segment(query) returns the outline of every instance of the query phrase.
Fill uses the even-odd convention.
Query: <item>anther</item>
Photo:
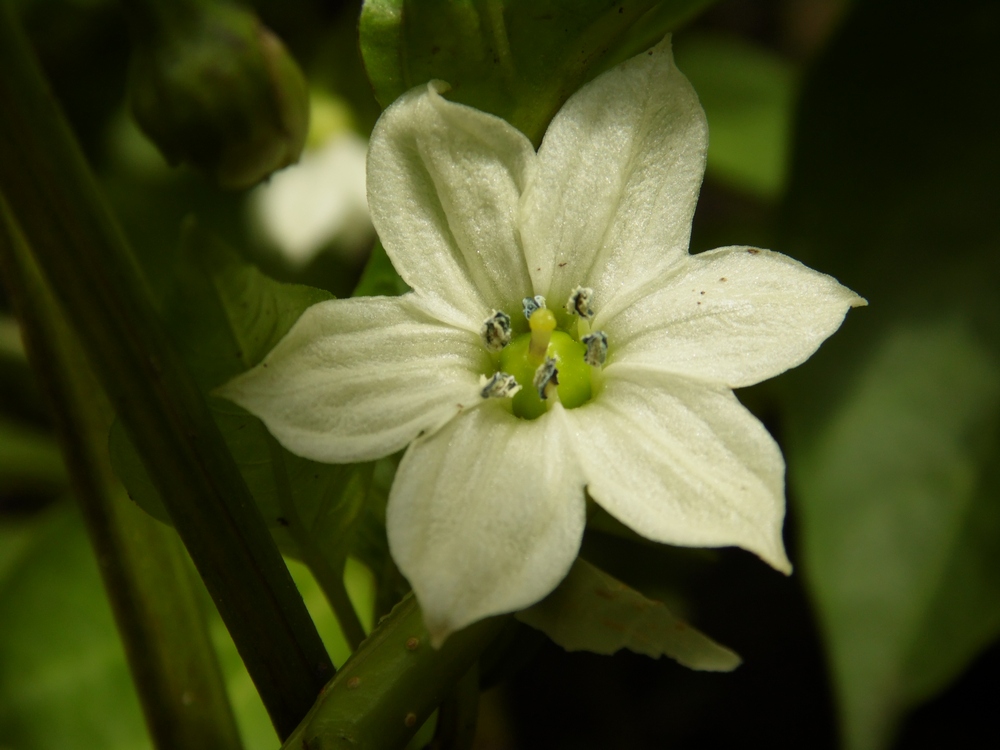
[[[595,331],[583,337],[580,341],[588,348],[583,358],[587,364],[597,367],[604,365],[607,359],[608,343],[607,335],[602,331]]]
[[[559,384],[558,378],[557,359],[553,357],[546,357],[544,362],[537,369],[533,378],[533,385],[536,389],[540,398],[544,401],[548,399],[552,389]]]
[[[526,319],[530,320],[535,311],[546,308],[546,301],[544,297],[540,295],[537,295],[533,297],[527,297],[522,300],[524,315]]]
[[[507,314],[501,311],[494,310],[492,316],[484,322],[481,331],[487,349],[494,352],[499,352],[511,341],[511,319]]]
[[[513,376],[503,372],[498,372],[488,379],[485,375],[480,375],[481,397],[485,399],[492,398],[512,398],[522,389]]]
[[[529,326],[531,330],[531,335],[528,352],[530,358],[537,362],[541,362],[545,357],[552,334],[557,326],[557,320],[553,312],[543,307],[535,310],[529,319]]]
[[[588,321],[593,318],[595,313],[591,305],[594,293],[593,289],[577,286],[572,292],[564,308],[572,314],[575,314]]]

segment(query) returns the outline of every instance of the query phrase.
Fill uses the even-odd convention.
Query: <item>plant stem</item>
[[[403,747],[463,676],[467,675],[481,653],[499,633],[509,618],[496,617],[481,621],[450,636],[440,649],[434,649],[423,623],[422,613],[411,593],[377,627],[359,649],[338,672],[305,720],[283,746],[283,750],[389,750]]]
[[[316,543],[314,537],[306,527],[294,503],[291,487],[285,467],[282,449],[275,438],[268,432],[268,443],[282,515],[288,521],[289,529],[297,544],[305,562],[313,574],[336,618],[343,634],[352,651],[356,651],[366,636],[364,628],[348,595],[343,578],[343,564],[336,566],[330,563]]]
[[[240,750],[241,743],[215,653],[210,641],[185,556],[175,534],[133,506],[114,480],[104,448],[113,413],[61,317],[2,199],[0,199],[0,274],[20,320],[30,359],[39,385],[48,400],[65,461],[113,611],[153,743],[158,750],[185,750],[194,747]]]
[[[477,661],[456,684],[439,708],[437,728],[432,746],[433,750],[470,750],[474,743],[479,707],[479,670]]]
[[[11,3],[2,3],[0,15],[0,187],[56,299],[76,333],[90,363],[140,455],[235,642],[279,735],[284,738],[296,727],[334,670],[299,594],[194,381],[182,364],[154,311],[131,252],[43,78],[16,21]]]

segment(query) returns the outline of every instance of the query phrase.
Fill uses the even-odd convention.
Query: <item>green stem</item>
[[[133,506],[113,479],[104,447],[112,413],[65,325],[2,199],[0,199],[0,274],[19,317],[38,384],[47,397],[76,498],[80,506],[123,643],[151,737],[157,750],[184,750],[194,747],[240,750],[241,743],[217,660],[210,641],[182,547],[173,533]]]
[[[336,567],[330,563],[316,543],[314,536],[306,527],[294,503],[291,487],[285,467],[282,449],[275,439],[268,432],[268,443],[282,515],[289,524],[289,530],[296,542],[306,564],[312,572],[336,618],[343,634],[352,651],[356,651],[367,635],[348,594],[343,579],[343,564]]]
[[[301,598],[196,384],[181,362],[154,311],[131,252],[33,58],[8,2],[0,6],[0,192],[7,200],[59,304],[76,332],[90,363],[140,455],[235,642],[280,737],[287,736],[307,712],[334,669]]]
[[[379,625],[330,682],[314,708],[283,746],[283,750],[389,750],[403,747],[463,676],[467,675],[480,654],[500,632],[508,618],[497,617],[479,622],[449,637],[440,649],[434,649],[423,623],[422,613],[414,597],[409,594]]]
[[[474,745],[479,704],[479,675],[478,662],[475,662],[465,675],[460,679],[439,709],[437,726],[433,746],[434,750],[470,750]]]

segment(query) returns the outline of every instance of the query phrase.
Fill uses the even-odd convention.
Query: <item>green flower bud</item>
[[[171,164],[188,163],[211,174],[223,188],[246,189],[274,172],[298,160],[308,131],[309,97],[304,76],[279,39],[251,11],[224,0],[186,0],[174,3],[159,3],[154,0],[132,0],[127,5],[135,44],[129,76],[129,102],[138,124]]]

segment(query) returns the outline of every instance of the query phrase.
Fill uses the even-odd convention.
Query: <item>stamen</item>
[[[544,363],[537,368],[533,378],[533,385],[537,391],[540,399],[547,400],[559,383],[558,378],[557,359],[553,357],[546,357]]]
[[[497,372],[491,378],[487,378],[484,374],[480,376],[481,395],[483,399],[494,398],[512,398],[522,389],[513,376],[504,372]]]
[[[507,314],[501,311],[494,310],[492,316],[484,322],[481,332],[488,350],[495,352],[501,351],[511,340],[511,319]]]
[[[557,326],[557,320],[553,312],[543,307],[535,310],[529,319],[529,326],[531,330],[531,337],[528,352],[530,358],[537,362],[541,362],[545,357],[552,334]]]
[[[544,297],[540,295],[537,295],[533,297],[527,297],[522,300],[524,315],[529,321],[536,310],[546,308],[546,301]]]
[[[587,364],[597,367],[604,365],[607,359],[608,345],[608,339],[606,334],[602,331],[596,331],[583,337],[580,341],[588,348],[583,358]]]
[[[595,313],[591,305],[594,293],[593,289],[577,286],[571,294],[564,308],[572,314],[578,315],[579,317],[588,321],[593,319]]]

